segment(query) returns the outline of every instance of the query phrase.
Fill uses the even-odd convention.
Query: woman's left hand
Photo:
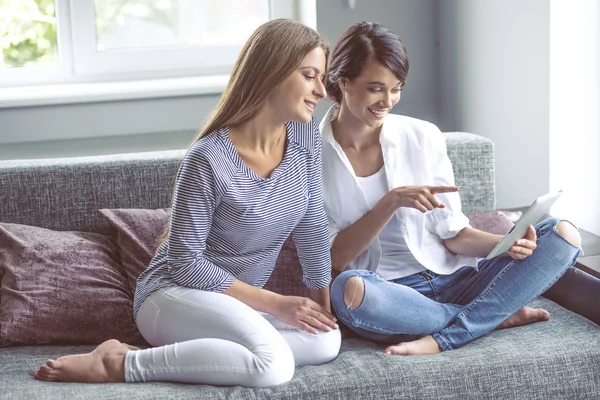
[[[531,224],[523,237],[515,242],[515,244],[504,254],[511,257],[515,260],[522,260],[530,256],[536,248],[537,235],[534,227]]]

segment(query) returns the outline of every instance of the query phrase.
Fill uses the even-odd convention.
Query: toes
[[[384,352],[387,354],[396,355],[407,355],[408,353],[408,349],[406,345],[402,343],[401,344],[387,347]]]
[[[34,374],[34,378],[37,380],[44,381],[48,381],[48,378],[44,375],[42,374],[38,371],[37,370]]]
[[[45,365],[42,365],[39,369],[38,371],[43,374],[46,375],[48,375],[52,369],[49,367]]]
[[[55,376],[52,369],[44,365],[42,365],[39,370],[34,373],[34,378],[39,380],[48,381],[54,381],[56,377]]]
[[[545,321],[550,319],[550,315],[548,311],[544,309],[538,309],[528,308],[524,316],[526,320],[535,321]]]
[[[46,363],[47,366],[53,369],[59,369],[62,363],[60,359],[60,358],[56,360],[49,359]]]
[[[540,318],[542,321],[546,321],[550,319],[550,314],[547,310],[541,309],[540,310]]]

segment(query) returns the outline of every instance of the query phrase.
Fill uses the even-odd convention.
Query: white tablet
[[[551,207],[562,193],[562,191],[557,191],[538,197],[528,209],[524,213],[521,218],[517,221],[515,225],[490,253],[485,259],[488,260],[502,254],[510,249],[518,239],[521,239],[525,234],[529,225],[534,225],[541,221],[544,216],[549,213]]]

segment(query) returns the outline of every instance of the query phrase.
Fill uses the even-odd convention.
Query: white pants
[[[341,335],[339,329],[314,335],[283,323],[270,314],[258,312],[239,300],[224,294],[179,287],[157,290],[144,301],[137,314],[137,325],[142,335],[154,348],[128,352],[125,361],[125,378],[127,382],[152,381],[166,381],[231,386],[264,387],[286,383],[293,377],[295,366],[321,364],[333,360],[338,354],[341,343]]]

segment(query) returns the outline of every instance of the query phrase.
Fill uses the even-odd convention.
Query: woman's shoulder
[[[183,162],[193,164],[205,170],[210,170],[221,174],[225,172],[234,170],[233,162],[228,154],[227,147],[220,136],[223,135],[223,130],[221,129],[206,134],[201,137],[192,144],[185,156]]]
[[[215,161],[213,160],[222,161],[223,157],[229,150],[224,137],[227,133],[227,128],[222,128],[205,134],[199,138],[190,146],[189,153],[197,157],[201,157],[208,161]]]
[[[431,122],[421,119],[404,115],[396,114],[389,114],[386,118],[385,124],[390,124],[394,126],[394,128],[401,130],[407,130],[412,131],[426,135],[434,135],[441,134],[440,130],[436,125]]]
[[[294,122],[288,122],[287,125],[291,132],[291,140],[306,151],[311,155],[321,148],[321,138],[318,123],[315,117],[313,116],[310,122],[306,123]]]
[[[436,125],[428,121],[404,115],[391,114],[386,117],[385,125],[384,123],[385,131],[389,131],[389,137],[391,140],[404,138],[410,141],[420,144],[426,144],[437,147],[442,143],[445,143],[444,135]]]

